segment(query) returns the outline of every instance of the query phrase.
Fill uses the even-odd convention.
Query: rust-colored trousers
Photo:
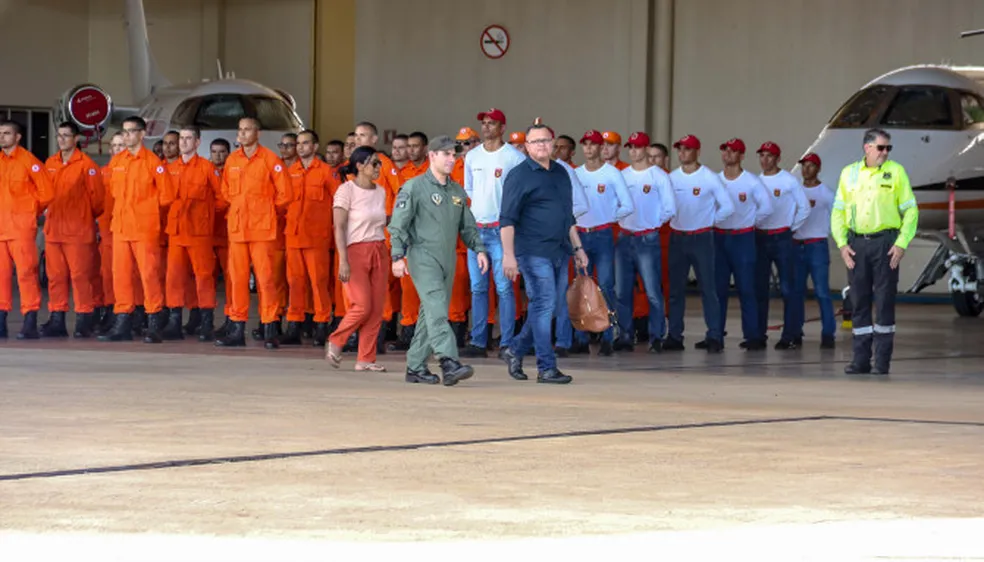
[[[382,312],[387,296],[389,274],[391,263],[386,245],[380,241],[353,244],[348,246],[348,259],[350,267],[350,280],[343,285],[349,302],[346,314],[330,338],[331,345],[341,348],[353,332],[359,331],[358,362],[371,363],[376,361],[376,344],[383,317]]]

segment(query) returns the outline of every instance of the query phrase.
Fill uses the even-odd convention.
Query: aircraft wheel
[[[974,292],[953,292],[952,295],[953,304],[959,316],[964,317],[979,317],[984,310],[984,301],[978,293]]]

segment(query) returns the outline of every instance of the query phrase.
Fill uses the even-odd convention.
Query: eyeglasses
[[[893,145],[889,144],[890,145],[876,145],[876,149],[880,152],[889,152],[893,149]]]
[[[284,148],[288,147],[290,148],[294,148],[298,145],[295,143],[282,143],[282,142],[277,144],[278,148]]]
[[[474,139],[470,139],[472,140],[458,141],[456,144],[459,146],[472,146],[476,144],[480,141]]]
[[[547,138],[549,139],[543,139],[529,140],[525,141],[529,144],[534,145],[546,145],[554,141],[551,139]]]

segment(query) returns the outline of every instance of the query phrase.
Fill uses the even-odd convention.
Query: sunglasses
[[[889,144],[890,145],[875,145],[876,149],[880,152],[889,152],[893,149],[893,145]]]
[[[381,167],[382,163],[380,160],[373,160],[369,163],[372,167],[376,168]]]

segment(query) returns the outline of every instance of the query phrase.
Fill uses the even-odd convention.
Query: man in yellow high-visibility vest
[[[887,159],[892,148],[889,133],[879,129],[866,130],[863,140],[864,158],[847,166],[842,170],[831,216],[832,234],[849,271],[853,324],[853,361],[844,369],[847,374],[888,374],[894,344],[895,322],[895,301],[899,276],[899,265],[907,247],[917,231],[918,209],[908,177],[902,165]],[[872,344],[874,344],[874,368],[872,368]],[[874,304],[875,320],[871,319]]]

